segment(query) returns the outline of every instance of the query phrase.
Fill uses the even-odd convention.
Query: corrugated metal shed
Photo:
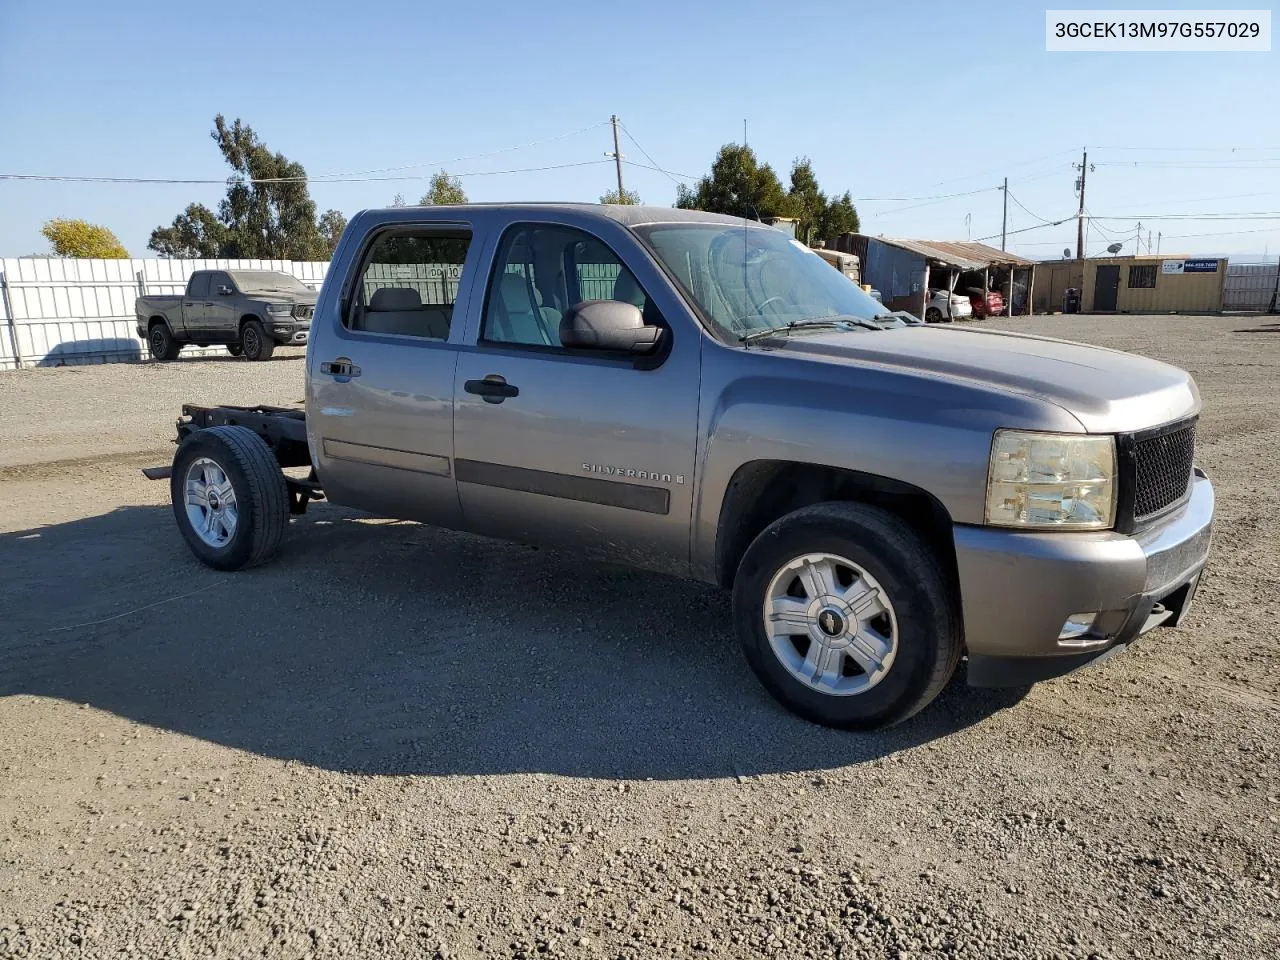
[[[964,270],[981,270],[995,264],[1029,266],[1036,262],[982,243],[971,241],[930,241],[876,237],[881,242],[905,249],[930,259],[939,261]]]

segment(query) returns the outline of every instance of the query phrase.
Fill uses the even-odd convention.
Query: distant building
[[[1035,281],[1036,262],[979,242],[907,240],[847,233],[831,244],[835,249],[854,254],[860,258],[863,282],[878,290],[885,305],[894,310],[902,310],[923,318],[928,290],[946,290],[964,295],[983,295],[988,289],[1003,293],[1007,312],[1017,315],[1029,313]]]
[[[1062,311],[1066,289],[1073,288],[1081,290],[1080,309],[1084,312],[1115,313],[1215,313],[1223,310],[1227,259],[1159,255],[1155,256],[1122,256],[1040,262],[1037,267],[1037,282],[1032,301],[1035,312]]]

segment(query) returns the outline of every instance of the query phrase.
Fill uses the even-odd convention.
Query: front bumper
[[[1197,467],[1188,501],[1170,516],[1129,537],[1109,531],[1094,533],[1025,533],[986,527],[956,525],[954,533],[971,686],[1001,686],[1028,683],[1062,674],[1119,651],[1143,633],[1160,626],[1177,626],[1191,603],[1209,553],[1214,505],[1214,487]],[[1058,638],[1068,618],[1081,613],[1097,613],[1088,633],[1065,640]]]
[[[299,320],[288,317],[276,318],[272,317],[268,319],[266,326],[267,334],[279,345],[299,345],[306,344],[309,338],[310,320]]]

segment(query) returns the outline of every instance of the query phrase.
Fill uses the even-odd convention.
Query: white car
[[[973,311],[969,298],[956,293],[951,293],[944,289],[931,289],[924,317],[927,323],[948,322],[959,319],[971,319]]]

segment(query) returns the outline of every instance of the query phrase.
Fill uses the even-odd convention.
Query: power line
[[[332,177],[324,179],[307,177],[281,178],[241,178],[231,177],[219,179],[179,178],[102,177],[16,174],[0,174],[0,180],[54,182],[71,182],[129,184],[189,184],[226,185],[230,183],[280,183],[301,182],[322,183],[420,181],[430,179],[435,174],[426,174],[387,176],[356,176]],[[590,160],[558,164],[490,171],[477,171],[449,174],[459,178],[502,175],[572,168],[610,162],[606,160]]]
[[[1075,219],[1073,215],[1062,220],[1034,225],[1016,230],[1007,231],[1008,236],[1061,225]],[[978,242],[982,242],[994,239],[1002,235],[997,233],[989,236],[977,238]]]
[[[1008,197],[1020,208],[1034,219],[1041,221],[1043,223],[1049,223],[1047,219],[1040,216],[1031,211],[1014,196],[1006,191]]]
[[[426,166],[435,166],[486,158],[564,140],[587,133],[605,125],[610,121],[602,120],[583,128],[558,135],[491,151],[457,157],[445,160],[422,161],[398,166],[359,171],[318,175],[309,179],[318,180],[347,177],[356,177],[375,174],[394,172]]]
[[[643,169],[656,171],[664,174],[676,181],[683,180],[695,181],[701,178],[690,175],[677,173],[655,165],[641,163],[637,161],[629,160],[624,158],[622,162],[627,165],[637,167]]]
[[[679,185],[680,181],[677,177],[683,177],[683,175],[677,175],[663,168],[648,152],[631,133],[624,123],[620,119],[619,124],[628,138],[652,164],[652,169],[661,172],[674,182]],[[684,179],[696,179],[698,178],[684,177]]]

